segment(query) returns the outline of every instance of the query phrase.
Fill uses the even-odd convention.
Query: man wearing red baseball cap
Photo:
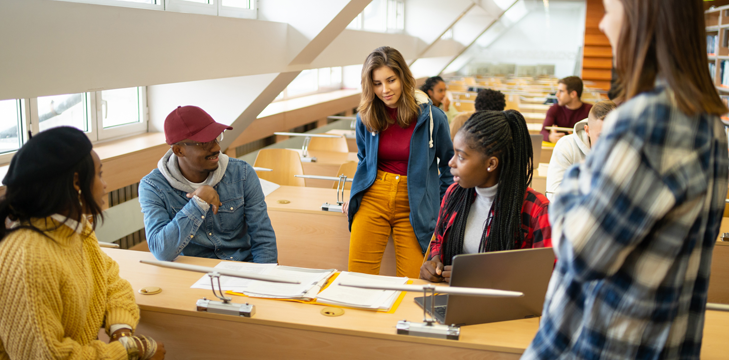
[[[142,209],[149,248],[157,259],[170,261],[181,255],[261,263],[277,263],[277,251],[275,235],[268,215],[264,197],[258,177],[252,167],[244,161],[230,158],[221,153],[219,143],[223,138],[224,131],[233,129],[226,125],[215,122],[211,116],[199,107],[185,106],[173,110],[167,117],[164,124],[166,141],[171,147],[159,162],[158,167],[142,179],[139,186],[139,198]]]

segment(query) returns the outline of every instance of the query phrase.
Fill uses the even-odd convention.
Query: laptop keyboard
[[[441,319],[445,319],[446,311],[446,307],[448,306],[435,306],[436,319],[437,318]]]

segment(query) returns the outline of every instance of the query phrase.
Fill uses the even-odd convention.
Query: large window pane
[[[222,6],[238,8],[247,9],[251,9],[251,0],[222,0]]]
[[[341,88],[342,82],[342,67],[333,67],[335,68],[331,68],[331,84],[337,88]]]
[[[319,68],[318,71],[319,84],[319,88],[326,88],[330,87],[331,83],[331,77],[330,68]]]
[[[84,92],[79,94],[57,95],[53,96],[39,97],[37,99],[39,118],[39,130],[42,131],[55,127],[62,126],[73,126],[85,132],[89,132],[88,119],[88,99]]]
[[[304,94],[315,92],[318,90],[318,86],[317,69],[312,69],[310,70],[304,70],[291,82],[287,88],[287,97],[293,97]]]
[[[363,26],[365,31],[384,32],[387,30],[387,4],[386,0],[372,0],[372,2],[367,6],[363,12]]]
[[[157,4],[164,0],[119,0],[117,1],[131,2],[135,3],[152,4]]]
[[[137,123],[141,122],[140,111],[140,104],[139,87],[101,91],[101,113],[103,128],[107,128],[122,125]]]
[[[0,102],[0,153],[4,153],[14,151],[20,147],[21,143],[20,131],[22,122],[22,113],[19,100],[4,100]]]

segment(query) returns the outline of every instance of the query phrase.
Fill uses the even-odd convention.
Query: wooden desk
[[[708,292],[708,302],[716,303],[729,304],[729,242],[717,241],[712,255],[711,274]],[[722,222],[722,227],[724,227],[724,222]]]
[[[315,150],[311,150],[307,152],[309,157],[314,157],[318,160],[315,162],[302,162],[305,175],[336,176],[340,166],[344,163],[350,161],[358,161],[357,154],[356,152],[350,152],[346,153],[338,152]],[[306,179],[306,187],[313,187],[326,188],[331,189],[334,185],[334,181]],[[290,149],[296,151],[301,154],[301,149]]]
[[[211,291],[189,288],[203,274],[140,264],[139,259],[155,259],[150,253],[113,249],[101,249],[119,263],[121,276],[131,283],[142,314],[136,333],[150,336],[165,344],[168,359],[313,359],[317,360],[353,358],[386,360],[431,357],[442,359],[517,359],[529,344],[538,328],[537,318],[461,327],[460,341],[423,338],[397,335],[395,325],[399,319],[421,321],[422,311],[412,300],[418,293],[407,293],[403,302],[394,314],[389,314],[347,309],[341,317],[326,317],[320,314],[321,306],[282,301],[235,297],[233,303],[249,302],[257,306],[254,318],[246,318],[195,311],[195,301],[203,297],[211,298]],[[729,321],[729,312],[708,311],[706,315],[702,353],[702,359],[726,359],[726,325]],[[215,267],[219,260],[188,257],[179,257],[175,262]],[[157,295],[140,295],[137,290],[147,286],[160,286],[164,291]]]
[[[266,201],[268,208],[268,214],[277,238],[278,255],[279,263],[283,265],[302,267],[347,270],[350,234],[346,214],[322,211],[320,206],[325,202],[336,203],[337,198],[335,189],[287,186],[282,186],[267,196]],[[384,254],[380,273],[384,275],[396,275],[394,247],[391,238]],[[278,200],[288,200],[289,204],[281,204]],[[349,201],[349,191],[345,191],[345,197]]]

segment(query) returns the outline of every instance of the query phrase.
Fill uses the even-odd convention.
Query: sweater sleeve
[[[116,324],[125,324],[130,325],[134,331],[139,320],[139,310],[135,300],[135,296],[130,283],[119,276],[119,267],[117,262],[112,259],[105,253],[99,249],[100,254],[104,265],[107,282],[107,298],[105,318],[105,329],[108,334],[111,334],[110,326]],[[92,246],[99,246],[94,244]]]
[[[573,163],[571,159],[575,156],[571,155],[572,148],[570,143],[576,135],[568,135],[560,139],[555,145],[549,164],[546,182],[546,192],[545,194],[549,200],[553,199],[554,195],[561,185],[565,172]]]
[[[554,126],[556,122],[556,118],[559,107],[559,104],[554,104],[547,111],[541,132],[544,141],[549,142],[549,137],[550,131],[545,127]]]
[[[63,294],[65,288],[58,270],[54,264],[54,259],[35,256],[26,253],[22,246],[8,246],[0,254],[0,259],[5,270],[0,273],[0,286],[3,290],[3,296],[0,296],[0,335],[6,355],[12,359],[127,359],[127,354],[123,346],[118,341],[107,344],[98,340],[92,340],[86,344],[82,344],[66,336],[62,322],[63,301],[73,301],[73,295]],[[36,243],[38,239],[22,239],[28,243]],[[91,331],[98,332],[98,329],[77,329],[77,331]]]

